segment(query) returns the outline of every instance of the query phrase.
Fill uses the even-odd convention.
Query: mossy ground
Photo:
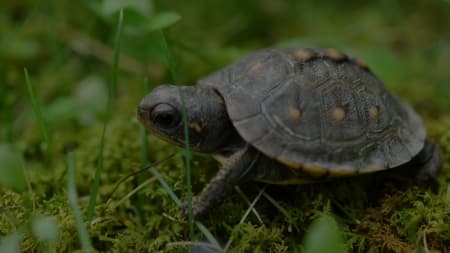
[[[248,206],[237,193],[230,195],[226,202],[201,220],[218,240],[225,243],[232,234],[234,239],[230,249],[234,252],[291,252],[301,248],[303,238],[313,220],[323,213],[330,213],[337,219],[350,252],[416,252],[425,245],[436,253],[450,251],[450,70],[450,3],[446,1],[382,1],[367,3],[351,1],[345,5],[332,1],[309,2],[291,1],[235,1],[218,2],[152,1],[154,14],[167,10],[178,12],[183,18],[165,31],[177,63],[180,82],[188,84],[256,48],[289,45],[336,47],[366,60],[373,71],[383,79],[392,91],[408,101],[423,116],[430,137],[441,147],[444,163],[438,178],[440,185],[436,193],[407,183],[390,180],[371,182],[371,175],[300,186],[269,186],[266,192],[287,210],[294,220],[290,221],[264,197],[255,206],[262,219],[262,225],[252,213],[242,225],[237,225]],[[86,1],[1,1],[0,8],[6,15],[0,15],[0,83],[1,143],[11,143],[24,156],[27,180],[30,185],[34,213],[57,217],[60,240],[52,249],[56,252],[71,252],[80,249],[75,222],[67,200],[65,154],[72,149],[76,157],[76,179],[81,209],[86,214],[88,199],[99,153],[110,68],[108,64],[112,52],[116,15],[102,16]],[[189,240],[187,223],[183,220],[179,209],[156,180],[130,199],[119,204],[119,200],[137,186],[136,178],[121,184],[108,203],[106,197],[122,177],[142,166],[139,124],[135,118],[135,108],[144,93],[143,80],[148,76],[151,86],[170,81],[159,32],[138,33],[125,29],[123,51],[129,58],[122,57],[123,65],[120,72],[114,113],[107,127],[104,163],[96,212],[97,222],[87,226],[95,249],[106,252],[176,252],[185,250],[170,243]],[[160,160],[175,151],[179,155],[156,168],[181,200],[186,196],[184,167],[180,150],[150,136],[148,157],[151,162]],[[27,221],[22,196],[4,188],[0,188],[0,236],[5,236]],[[27,67],[32,75],[37,94],[49,126],[53,147],[48,157],[43,149],[41,135],[33,113],[22,74],[23,67]],[[192,162],[193,191],[198,193],[217,169],[218,164],[209,157],[195,156]],[[28,235],[20,246],[23,252],[40,252],[43,246]],[[251,201],[263,185],[254,183],[241,188]]]

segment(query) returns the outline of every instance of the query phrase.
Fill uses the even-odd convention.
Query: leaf
[[[170,26],[178,21],[181,17],[178,13],[171,11],[167,11],[169,12],[162,12],[154,15],[149,18],[147,22],[146,29],[149,31],[162,29],[167,27]]]
[[[3,238],[2,239],[0,242],[0,252],[5,253],[15,253],[19,252],[20,247],[21,235],[17,232],[15,232]]]
[[[139,13],[145,16],[151,15],[153,8],[151,1],[145,0],[129,0],[125,1],[121,0],[103,0],[101,7],[101,13],[106,16],[109,15],[119,12],[122,9],[129,9]]]
[[[304,253],[347,253],[346,247],[341,234],[337,223],[332,217],[328,216],[321,216],[312,223],[304,239]]]
[[[48,216],[43,216],[39,217],[35,217],[32,222],[32,230],[35,237],[41,241],[49,243],[55,243],[58,241],[59,237],[58,225],[56,220],[54,217]]]
[[[27,38],[22,34],[18,32],[13,32],[8,34],[8,36],[2,36],[2,39],[0,41],[0,55],[2,55],[3,60],[7,59],[14,60],[24,60],[33,59],[33,57],[36,57],[39,52],[39,43],[35,39]]]
[[[0,144],[0,186],[8,187],[18,192],[24,192],[26,189],[26,183],[22,163],[22,158],[10,145],[4,144]]]

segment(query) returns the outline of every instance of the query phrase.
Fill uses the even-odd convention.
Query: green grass
[[[179,94],[182,105],[182,118],[184,130],[184,140],[185,140],[183,152],[184,158],[184,162],[186,178],[186,190],[187,196],[186,200],[187,204],[187,211],[189,231],[189,236],[192,242],[195,240],[194,229],[194,223],[192,205],[192,194],[191,171],[191,164],[192,154],[190,150],[188,119],[187,112],[185,106],[185,101],[184,94],[180,88]],[[163,46],[163,50],[165,51],[166,59],[170,73],[171,78],[175,85],[179,84],[179,78],[177,64],[176,60],[171,51],[168,44],[166,37],[162,29],[160,32],[162,40]]]
[[[43,144],[43,149],[47,156],[47,159],[51,159],[52,148],[50,136],[49,138],[49,130],[40,108],[33,85],[31,81],[29,76],[28,71],[25,67],[24,72],[27,89],[31,100],[33,109],[39,124],[40,129],[42,134]]]
[[[267,193],[263,193],[263,195],[270,203],[276,207],[276,209],[280,211],[280,213],[284,215],[287,220],[288,223],[292,226],[298,231],[299,229],[297,225],[296,223],[295,225],[295,221],[291,215],[288,210],[287,210],[280,204],[274,199],[269,195]]]
[[[105,136],[106,134],[108,123],[110,119],[114,109],[115,104],[114,103],[116,95],[119,57],[120,55],[120,46],[123,27],[123,10],[120,10],[118,19],[116,39],[115,38],[114,56],[112,72],[111,77],[111,82],[108,91],[107,113],[104,122],[99,151],[99,156],[97,166],[95,173],[94,180],[92,186],[92,190],[90,195],[90,199],[88,208],[87,219],[90,223],[93,219],[95,214],[95,209],[99,186],[100,186],[100,177],[103,169],[104,151],[105,144],[106,140]]]
[[[67,252],[82,251],[84,246],[97,252],[178,252],[201,245],[222,250],[226,247],[231,252],[313,252],[324,245],[314,243],[318,233],[338,242],[342,237],[348,252],[412,252],[426,245],[430,252],[450,252],[450,204],[449,199],[450,173],[450,74],[448,70],[450,63],[450,4],[446,1],[394,1],[348,2],[345,6],[335,1],[225,1],[201,2],[167,0],[118,1],[51,1],[17,2],[6,0],[0,4],[5,14],[0,16],[0,162],[0,253],[19,246],[23,252]],[[271,186],[259,195],[262,185],[249,183],[242,186],[204,218],[192,223],[179,211],[183,201],[201,190],[220,167],[211,157],[197,154],[186,147],[176,148],[145,132],[136,119],[136,106],[147,92],[161,83],[189,85],[257,48],[287,46],[336,47],[367,62],[371,70],[385,82],[389,89],[414,107],[422,116],[431,139],[441,147],[445,165],[438,177],[440,184],[437,194],[411,185],[387,180],[371,187],[372,176],[340,179],[316,184],[291,187]],[[76,152],[76,162],[69,171],[67,151]],[[34,236],[38,230],[51,232],[44,238]],[[335,220],[316,221],[325,215]],[[123,7],[122,25],[117,21]],[[24,66],[29,71],[24,80]],[[50,242],[56,233],[59,240]],[[143,79],[148,87],[142,88]],[[77,237],[84,233],[82,241]],[[96,217],[94,224],[88,222]]]
[[[76,228],[78,233],[78,237],[80,242],[82,246],[83,251],[87,253],[93,252],[93,248],[90,239],[89,234],[84,224],[83,220],[82,213],[78,205],[78,199],[76,187],[75,174],[75,156],[73,152],[69,152],[67,156],[67,172],[68,176],[67,187],[67,198],[69,202],[72,209],[73,214],[75,218]]]

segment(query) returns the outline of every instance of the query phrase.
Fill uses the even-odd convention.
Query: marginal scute
[[[357,65],[358,66],[363,69],[367,69],[366,70],[368,69],[368,65],[362,60],[358,58],[354,59],[354,60]]]
[[[347,59],[347,56],[344,54],[340,52],[335,49],[331,48],[325,50],[325,54],[326,56],[334,61],[342,61]]]
[[[292,52],[292,55],[297,59],[301,61],[306,62],[313,59],[315,55],[313,51],[308,49],[300,49]]]
[[[317,178],[317,179],[321,178],[325,179],[330,173],[330,169],[322,167],[311,165],[305,165],[307,166],[303,166],[303,171],[308,173],[312,178]]]
[[[301,163],[297,163],[290,160],[280,160],[280,162],[284,164],[290,168],[298,170],[301,170],[303,167]]]
[[[358,173],[358,170],[354,169],[356,168],[348,167],[340,167],[338,168],[331,168],[330,171],[331,171],[330,176],[335,177],[345,177],[354,175]]]
[[[422,150],[424,143],[423,135],[421,136],[418,134],[413,134],[406,128],[400,128],[398,132],[398,137],[402,140],[404,145],[408,150],[410,154],[416,154]]]
[[[384,151],[388,163],[390,168],[396,167],[402,165],[405,161],[409,161],[412,157],[408,150],[403,143],[401,139],[397,136],[393,136],[391,137],[390,137],[385,140]]]
[[[361,173],[365,173],[370,172],[376,169],[377,168],[387,168],[388,166],[384,153],[384,144],[380,141],[381,142],[372,141],[365,146],[360,149],[359,154],[358,153],[359,158],[363,160],[363,164],[366,164],[366,166],[361,167],[360,170]]]

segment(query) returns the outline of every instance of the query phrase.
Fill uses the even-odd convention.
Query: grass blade
[[[185,159],[186,181],[187,194],[188,212],[188,218],[190,238],[192,241],[194,238],[193,218],[192,201],[192,196],[191,171],[191,161],[192,155],[190,151],[189,142],[189,134],[187,114],[184,101],[184,97],[181,88],[180,90],[180,95],[182,107],[182,114],[184,129],[185,144],[184,155]]]
[[[172,153],[164,158],[153,163],[144,167],[144,168],[134,171],[123,177],[118,181],[111,192],[109,193],[107,198],[105,199],[109,200],[121,184],[127,180],[127,179],[136,175],[138,175],[142,174],[146,171],[148,171],[152,168],[157,166],[173,158],[177,153]],[[146,177],[144,181],[148,178],[149,177]]]
[[[235,190],[248,205],[249,207],[251,204],[250,200],[247,197],[241,190],[238,185],[234,187]],[[263,224],[263,222],[259,214],[254,207],[253,209],[252,207],[252,211],[253,213],[261,224]]]
[[[294,219],[293,218],[287,210],[283,207],[274,199],[266,193],[264,193],[263,196],[273,205],[287,218],[289,224],[293,226],[298,232],[299,230],[298,225],[294,223]]]
[[[220,245],[218,241],[216,239],[206,227],[200,222],[196,221],[195,223],[198,229],[200,230],[210,243],[219,249],[220,249],[221,252],[223,252],[223,250]]]
[[[95,213],[95,206],[100,182],[100,178],[101,172],[103,168],[104,148],[105,144],[105,136],[107,128],[108,123],[113,109],[113,103],[116,90],[118,66],[119,59],[120,53],[120,41],[121,35],[123,28],[123,8],[119,14],[118,29],[117,27],[116,41],[114,55],[114,61],[112,71],[112,77],[111,84],[109,87],[108,100],[107,109],[107,113],[104,124],[101,138],[100,151],[98,161],[91,192],[89,201],[87,218],[89,222],[91,222]]]
[[[148,153],[149,149],[148,144],[148,134],[145,128],[141,123],[139,127],[140,133],[140,141],[141,145],[140,154],[141,166],[144,166],[149,163]],[[143,214],[144,210],[145,196],[142,194],[138,194],[137,197],[137,209],[139,213],[142,222],[145,218]],[[140,174],[139,174],[137,178],[137,184],[141,184],[150,176],[148,171],[145,172]],[[146,94],[150,91],[148,78],[146,77],[144,80],[144,94]]]
[[[173,84],[179,84],[178,69],[175,59],[172,54],[169,48],[164,32],[161,30],[160,29],[160,33],[162,41],[166,55],[166,59],[170,73],[172,81],[175,83]]]
[[[113,64],[112,69],[112,75],[111,84],[109,92],[109,96],[110,100],[109,99],[110,106],[109,108],[111,109],[113,102],[117,92],[117,75],[120,55],[121,49],[121,40],[123,29],[123,17],[124,17],[123,13],[124,13],[122,8],[119,13],[119,16],[117,28],[115,39],[114,56]]]
[[[9,104],[10,104],[7,99],[7,90],[5,82],[3,79],[2,75],[0,73],[0,122],[4,122],[4,127],[0,131],[0,137],[8,142],[12,142],[13,122],[12,111]]]
[[[133,195],[140,191],[143,188],[148,185],[152,183],[156,180],[156,177],[151,177],[139,185],[130,192],[127,194],[116,203],[114,207],[115,208],[119,206]]]
[[[216,250],[220,252],[224,252],[225,251],[221,251],[221,248],[217,248],[215,245],[207,243],[201,242],[183,241],[179,242],[173,242],[167,243],[167,247],[193,247],[197,246],[198,247],[209,248],[212,250]],[[209,252],[213,252],[215,251],[211,251]],[[179,252],[178,250],[177,252]],[[206,252],[208,252],[207,250]]]
[[[164,179],[155,168],[151,168],[150,170],[160,183],[162,186],[172,199],[177,205],[178,207],[182,207],[182,203],[181,201],[176,195]]]
[[[184,133],[185,143],[184,150],[186,177],[187,199],[187,204],[189,231],[190,239],[194,242],[194,227],[192,207],[192,196],[191,173],[191,162],[192,154],[190,150],[189,139],[189,135],[188,120],[187,113],[185,105],[184,95],[181,89],[179,89],[179,94],[181,102],[182,108],[182,117],[184,129]],[[164,47],[166,52],[166,56],[170,71],[172,79],[175,84],[179,83],[178,77],[177,66],[174,58],[170,50],[165,36],[161,29],[161,34],[163,42]]]
[[[248,208],[238,224],[238,226],[242,224],[246,219],[251,211],[252,209],[253,211],[254,207],[261,197],[265,192],[267,185],[265,185],[259,192]],[[227,252],[229,247],[230,247],[233,240],[233,238],[231,235],[230,237],[226,244],[224,248],[224,251]]]
[[[48,127],[41,111],[39,104],[37,100],[35,91],[26,68],[24,68],[24,73],[26,81],[27,88],[31,99],[33,109],[38,121],[39,127],[40,127],[44,142],[44,150],[47,156],[47,159],[50,160],[51,156],[51,142],[49,136],[49,132]]]
[[[83,249],[83,251],[88,253],[92,252],[92,248],[88,233],[84,225],[82,216],[81,211],[78,205],[78,199],[76,190],[75,173],[75,160],[74,153],[70,152],[67,155],[67,168],[68,172],[67,173],[68,177],[67,184],[67,197],[74,216],[79,239]]]
[[[94,180],[92,184],[90,197],[88,207],[88,211],[87,218],[88,222],[91,222],[93,218],[95,211],[95,206],[100,182],[100,178],[101,172],[103,168],[103,157],[105,141],[105,134],[107,126],[107,122],[105,121],[103,128],[101,139],[100,150],[100,152],[95,173]]]

